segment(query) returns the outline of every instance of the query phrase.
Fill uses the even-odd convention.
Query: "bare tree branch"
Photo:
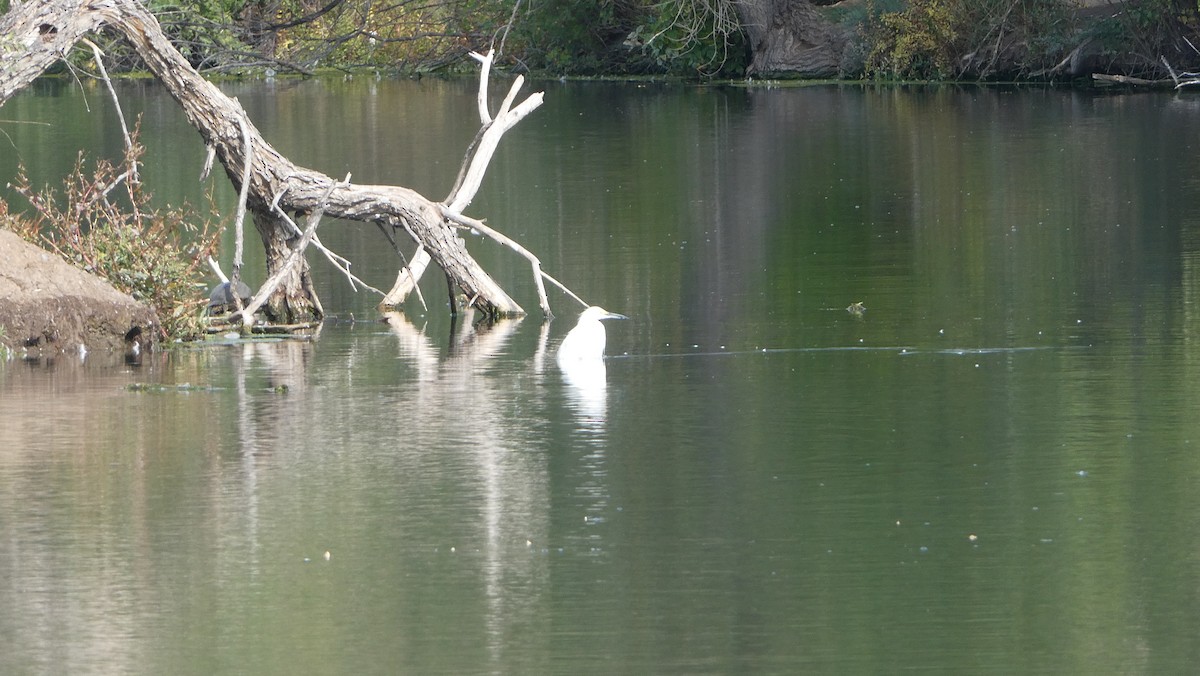
[[[503,135],[543,102],[543,92],[533,93],[514,109],[511,105],[524,82],[522,75],[515,78],[496,115],[492,116],[488,108],[487,100],[489,76],[495,50],[490,50],[485,56],[472,52],[471,57],[481,64],[480,82],[477,97],[477,105],[482,127],[468,149],[468,154],[451,193],[443,203],[449,212],[461,214],[471,202],[481,186],[483,177]],[[416,286],[429,261],[428,254],[424,247],[418,247],[407,266],[399,272],[395,283],[381,304],[385,307],[397,307]],[[543,303],[543,312],[549,316],[549,308]]]
[[[501,135],[542,103],[542,93],[533,94],[519,105],[512,106],[522,81],[518,78],[479,140],[460,188],[445,206],[400,186],[352,185],[292,163],[264,140],[239,103],[200,76],[166,38],[154,17],[134,0],[47,0],[15,6],[0,19],[0,105],[62,56],[87,33],[107,26],[124,37],[180,106],[188,120],[221,163],[228,177],[239,188],[239,202],[252,213],[266,248],[269,277],[278,277],[268,302],[278,320],[286,324],[303,317],[321,317],[322,311],[309,277],[308,264],[297,251],[318,242],[313,215],[318,213],[340,219],[363,221],[406,232],[419,246],[419,251],[445,272],[454,292],[470,300],[468,304],[491,316],[521,315],[525,311],[472,259],[455,227],[448,222],[443,207],[461,213],[474,196]],[[297,242],[297,226],[284,217],[289,213],[306,213],[311,220]],[[321,247],[329,258],[356,284],[367,286],[349,272],[349,262]],[[415,259],[407,278],[417,278]],[[543,310],[549,312],[542,293]]]

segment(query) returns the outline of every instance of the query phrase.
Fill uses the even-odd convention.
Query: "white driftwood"
[[[483,177],[503,135],[527,115],[540,106],[543,100],[543,92],[536,92],[515,108],[511,108],[512,101],[523,82],[523,76],[517,76],[496,117],[487,127],[483,133],[469,166],[462,185],[446,206],[455,212],[462,212],[471,202],[481,186]]]
[[[235,283],[240,280],[240,272],[243,264],[244,246],[244,224],[247,201],[249,193],[251,165],[253,161],[254,151],[253,139],[250,134],[248,121],[244,113],[237,120],[243,143],[244,155],[241,178],[241,186],[234,219],[235,227],[235,250],[233,268],[233,279]],[[240,103],[235,100],[240,111]]]
[[[1160,57],[1161,61],[1167,69],[1170,76],[1174,83],[1175,89],[1180,89],[1192,86],[1200,85],[1200,73],[1186,72],[1176,73],[1165,57]],[[1195,50],[1195,46],[1188,40],[1188,44]]]
[[[464,162],[464,167],[452,192],[443,203],[451,212],[460,213],[470,204],[481,186],[483,177],[503,134],[543,103],[543,92],[537,92],[529,96],[515,110],[511,106],[524,81],[523,77],[517,76],[494,118],[488,109],[488,83],[495,50],[489,50],[485,56],[473,52],[469,55],[481,64],[481,69],[477,100],[481,129]],[[394,285],[381,302],[381,306],[389,308],[399,306],[409,294],[416,288],[430,261],[429,252],[419,245],[407,265],[398,272]]]
[[[518,243],[480,221],[449,210],[448,206],[444,207],[443,212],[447,219],[464,227],[478,232],[513,250],[528,260],[532,266],[535,287],[539,297],[539,304],[545,317],[552,318],[552,314],[543,283],[543,279],[551,282],[561,290],[586,308],[590,305],[578,296],[567,287],[542,269],[540,259]]]
[[[212,256],[208,256],[207,261],[210,267],[221,283],[228,283],[230,281],[221,268],[219,264]]]
[[[492,120],[488,107],[488,95],[487,97],[489,75],[494,56],[493,50],[489,50],[487,54],[482,56],[472,51],[469,55],[481,63],[480,82],[477,95],[477,105],[481,123],[485,125],[489,124]]]
[[[352,289],[357,291],[359,287],[384,295],[383,291],[370,285],[350,272],[351,261],[331,250],[323,244],[317,235],[313,234],[309,243],[320,251],[330,263],[347,277]],[[288,214],[278,207],[278,203],[274,202],[273,209],[277,216],[287,224],[295,236],[303,237],[304,233]],[[348,186],[350,179],[349,173],[343,182]]]

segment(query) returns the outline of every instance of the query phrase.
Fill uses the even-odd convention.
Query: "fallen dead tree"
[[[349,273],[349,262],[324,248],[315,232],[322,216],[376,223],[396,246],[395,233],[402,233],[418,245],[410,265],[401,270],[394,285],[381,304],[389,308],[401,304],[431,261],[446,274],[453,312],[470,307],[489,317],[522,315],[525,311],[473,260],[458,232],[465,227],[497,240],[530,261],[544,315],[551,313],[541,281],[550,280],[583,305],[587,304],[541,270],[539,259],[515,242],[462,212],[474,197],[502,134],[541,104],[541,92],[531,95],[518,105],[513,104],[523,81],[518,76],[495,116],[490,113],[487,98],[491,55],[473,55],[481,64],[479,103],[481,128],[467,154],[456,185],[444,202],[434,202],[405,187],[378,185],[355,185],[294,164],[265,141],[238,102],[199,75],[166,38],[154,17],[135,0],[51,0],[40,2],[14,2],[8,13],[0,17],[0,106],[92,33],[103,28],[116,31],[127,40],[180,106],[208,148],[210,160],[217,158],[239,194],[238,247],[243,212],[248,210],[265,247],[268,279],[251,304],[264,306],[274,323],[297,324],[320,319],[324,312],[312,285],[309,265],[303,254],[306,247],[315,245],[355,284],[366,285]],[[239,280],[241,255],[236,255],[232,279]],[[249,326],[251,312],[244,312],[244,325]],[[303,230],[297,223],[301,216],[307,221]]]

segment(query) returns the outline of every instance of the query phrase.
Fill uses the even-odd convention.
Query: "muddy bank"
[[[18,354],[24,351],[37,354],[77,351],[82,345],[89,351],[131,351],[135,344],[144,349],[157,334],[155,315],[149,307],[118,291],[103,280],[77,269],[56,256],[25,241],[9,231],[0,229],[0,341]]]

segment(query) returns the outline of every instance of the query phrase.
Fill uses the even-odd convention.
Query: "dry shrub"
[[[33,212],[22,217],[7,213],[7,207],[0,201],[0,223],[29,241],[56,253],[77,267],[106,279],[116,288],[151,306],[159,317],[164,339],[193,339],[203,335],[206,300],[202,275],[204,263],[216,248],[220,231],[209,219],[196,220],[188,208],[151,209],[149,196],[137,178],[135,167],[144,150],[138,143],[135,130],[121,170],[107,160],[98,160],[89,172],[82,151],[71,174],[64,181],[61,194],[49,187],[35,191],[23,166],[12,188],[29,200]]]
[[[870,52],[867,61],[868,73],[885,77],[935,79],[1019,77],[1046,70],[1059,61],[1079,40],[1073,16],[1073,6],[1069,0],[910,0],[900,10],[877,13],[869,24],[866,37]]]

